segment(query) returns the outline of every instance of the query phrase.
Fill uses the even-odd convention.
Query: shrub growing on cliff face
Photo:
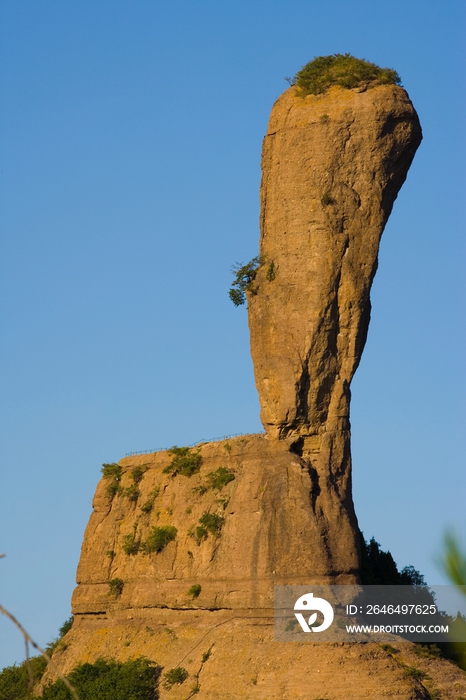
[[[122,476],[122,468],[119,464],[115,463],[111,463],[107,464],[103,463],[101,471],[104,478],[109,480],[106,490],[108,495],[113,498],[120,490],[120,483]]]
[[[136,485],[135,484],[131,484],[130,486],[126,488],[122,491],[122,495],[129,499],[131,503],[136,503],[140,495],[140,493]]]
[[[200,593],[201,593],[202,587],[200,584],[193,584],[188,590],[186,594],[186,595],[190,596],[194,599],[199,597]]]
[[[235,479],[235,476],[233,472],[224,467],[219,467],[216,471],[208,473],[206,477],[207,483],[201,485],[193,489],[194,492],[203,495],[209,490],[220,490],[229,483]]]
[[[222,527],[224,523],[224,518],[218,514],[205,512],[199,520],[200,524],[209,532],[215,536],[219,534]]]
[[[356,58],[350,54],[346,53],[317,57],[298,71],[293,81],[300,89],[302,96],[313,94],[320,94],[325,92],[333,85],[338,85],[345,88],[365,87],[369,88],[382,84],[401,84],[401,79],[397,72],[390,68],[381,68],[375,64],[365,60]]]
[[[237,264],[232,269],[233,274],[235,274],[235,279],[231,286],[229,293],[230,298],[235,306],[244,305],[246,298],[246,291],[254,291],[253,284],[260,266],[264,262],[261,257],[257,256],[245,265]]]
[[[113,595],[117,597],[119,597],[121,594],[123,590],[124,586],[124,581],[120,578],[115,578],[109,581],[109,595]]]
[[[135,555],[138,553],[141,546],[141,539],[136,537],[136,532],[132,533],[128,534],[124,537],[122,547],[124,552],[128,555]]]
[[[101,472],[104,478],[114,478],[120,481],[122,474],[122,467],[117,463],[104,463],[102,466]]]
[[[219,490],[235,479],[235,476],[233,472],[224,467],[220,467],[214,472],[210,472],[207,476],[208,488],[215,489]]]
[[[185,668],[181,667],[177,667],[170,670],[164,674],[164,681],[163,685],[166,690],[170,690],[174,684],[182,684],[188,678],[189,674]]]
[[[72,614],[71,617],[65,621],[61,627],[60,626],[59,632],[60,638],[61,638],[67,634],[71,629],[74,621],[74,617]]]
[[[150,513],[153,509],[154,503],[160,491],[159,487],[155,487],[150,493],[149,491],[148,498],[145,502],[141,507],[141,511],[146,514]]]
[[[336,200],[331,196],[329,192],[325,192],[321,198],[321,202],[323,206],[327,206],[331,204],[335,204]]]
[[[198,545],[199,546],[203,540],[207,539],[209,533],[216,537],[220,532],[225,521],[223,517],[217,514],[205,511],[199,520],[200,525],[191,527],[188,534],[195,539]]]
[[[147,553],[155,552],[158,553],[162,551],[167,545],[171,541],[175,539],[178,531],[176,527],[172,526],[167,526],[157,527],[153,526],[146,541],[142,544],[141,548]]]
[[[271,282],[275,280],[276,276],[276,269],[274,261],[271,261],[268,268],[266,275],[266,277],[267,281]]]
[[[134,482],[134,484],[137,484],[141,482],[145,473],[147,469],[145,466],[135,466],[131,471],[131,476]]]
[[[194,474],[199,472],[202,461],[202,458],[199,451],[193,453],[190,447],[181,447],[173,446],[168,452],[173,455],[173,459],[168,466],[164,468],[163,473],[170,473],[173,477],[179,474],[187,477],[191,477]]]

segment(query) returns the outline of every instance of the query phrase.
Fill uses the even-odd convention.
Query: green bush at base
[[[68,679],[78,693],[80,700],[157,700],[159,696],[157,688],[161,669],[146,658],[140,658],[122,663],[115,661],[98,660],[93,664],[86,663],[77,667],[69,674]],[[61,679],[45,688],[41,699],[46,700],[74,700],[71,694]]]
[[[0,700],[25,700],[30,697],[28,693],[29,685],[29,675],[25,662],[19,666],[15,665],[3,669],[0,675]],[[44,672],[48,662],[41,656],[37,656],[30,659],[30,663],[34,681],[38,683]]]

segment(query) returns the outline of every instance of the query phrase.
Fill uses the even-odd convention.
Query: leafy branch
[[[246,291],[254,292],[253,284],[258,270],[264,261],[264,257],[256,256],[250,262],[245,265],[237,264],[232,267],[232,272],[235,276],[235,279],[229,291],[229,296],[235,306],[239,306],[244,304],[246,300]]]

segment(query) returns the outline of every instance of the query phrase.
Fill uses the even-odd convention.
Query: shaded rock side
[[[273,609],[273,585],[281,583],[353,583],[357,581],[358,557],[352,517],[342,504],[332,523],[328,522],[319,504],[319,492],[315,474],[306,462],[288,450],[286,443],[259,435],[236,438],[228,442],[207,443],[199,447],[202,460],[200,472],[190,477],[163,473],[172,458],[168,451],[121,459],[123,473],[119,492],[112,497],[108,492],[109,479],[103,478],[98,486],[93,503],[94,509],[85,533],[72,604],[73,614],[117,614],[121,611],[168,608],[179,610],[235,610],[247,616],[253,609]],[[159,552],[144,552],[144,546],[153,527],[176,527],[176,537]],[[234,479],[221,488],[209,488],[209,475],[221,467],[234,474]],[[208,532],[199,538],[197,529],[205,512],[215,516],[219,525],[217,532]],[[131,470],[141,466],[146,470],[135,494]],[[117,578],[124,582],[121,594],[112,593],[109,582]],[[193,585],[201,585],[201,593],[195,598],[187,593]],[[339,533],[338,542],[328,534],[335,530]],[[156,493],[149,513],[146,504]]]
[[[260,267],[252,291],[248,293],[248,313],[256,384],[260,399],[262,424],[271,437],[296,439],[299,450],[311,455],[338,478],[335,470],[345,471],[348,460],[350,384],[364,348],[370,315],[370,288],[376,269],[380,238],[398,192],[403,183],[421,138],[421,129],[417,115],[404,88],[385,84],[365,91],[333,87],[324,95],[300,97],[297,87],[289,88],[274,104],[264,142],[262,157]]]

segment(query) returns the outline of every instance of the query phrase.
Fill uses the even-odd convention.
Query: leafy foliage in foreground
[[[317,95],[326,92],[333,84],[349,89],[363,86],[368,88],[383,84],[394,84],[399,85],[401,81],[400,77],[396,71],[390,68],[382,68],[371,62],[357,58],[348,53],[316,57],[297,72],[291,84],[296,84],[300,89],[302,97],[311,94]]]
[[[22,664],[4,668],[0,673],[0,700],[30,700],[31,696],[29,691],[30,679],[26,662]],[[34,684],[38,683],[44,674],[47,664],[46,659],[42,656],[35,656],[30,659],[30,670],[32,674]],[[59,629],[59,635],[57,639],[46,646],[45,650],[49,656],[51,656],[63,637],[70,631],[74,618],[72,615]]]
[[[155,700],[159,697],[157,687],[161,669],[144,657],[124,662],[98,660],[93,664],[85,663],[75,668],[67,677],[78,693],[80,700]],[[45,688],[42,696],[43,700],[72,700],[72,696],[61,679]]]
[[[452,532],[447,532],[445,536],[445,552],[441,563],[449,579],[456,585],[462,587],[466,586],[466,552],[463,552],[459,542]],[[460,588],[461,592],[465,592],[463,588]]]
[[[452,532],[446,532],[444,542],[444,554],[441,563],[446,574],[453,584],[459,587],[458,589],[464,596],[466,589],[466,552],[462,549],[459,541]],[[466,671],[466,642],[456,642],[458,643],[440,645],[441,651],[443,655],[452,660],[461,668]],[[458,614],[452,625],[453,628],[458,627],[464,631],[466,627],[466,619]]]
[[[25,700],[30,697],[28,692],[29,686],[29,677],[27,668],[25,662],[19,666],[15,665],[5,668],[0,674],[0,700]],[[38,682],[44,673],[47,663],[45,659],[41,656],[37,656],[30,659],[31,669],[33,675],[34,683]]]

